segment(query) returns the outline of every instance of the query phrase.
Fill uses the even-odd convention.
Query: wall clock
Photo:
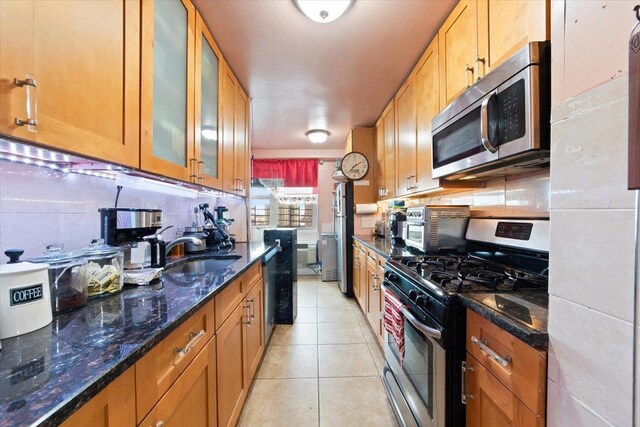
[[[367,173],[369,169],[369,164],[367,159],[362,153],[354,151],[346,154],[343,158],[341,162],[341,171],[348,179],[353,180],[359,180],[363,178]]]

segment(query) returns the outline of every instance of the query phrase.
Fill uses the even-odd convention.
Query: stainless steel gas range
[[[400,356],[398,347],[391,334],[386,334],[385,352],[386,364],[383,373],[383,379],[395,413],[401,426],[465,426],[465,408],[463,403],[461,366],[465,353],[466,318],[465,309],[460,303],[460,294],[466,292],[486,292],[503,293],[523,291],[547,292],[548,271],[549,224],[547,220],[501,219],[471,219],[466,232],[467,247],[465,253],[447,253],[390,259],[386,264],[383,290],[395,295],[404,305],[401,310],[404,320],[404,361]]]

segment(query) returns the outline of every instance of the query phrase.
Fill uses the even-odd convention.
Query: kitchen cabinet
[[[417,189],[417,160],[416,156],[417,152],[416,129],[416,107],[414,95],[414,86],[410,78],[408,79],[399,90],[395,98],[395,109],[397,144],[396,148],[397,152],[396,161],[397,180],[396,185],[396,196],[403,196]]]
[[[507,59],[520,48],[532,41],[550,40],[550,0],[535,1],[523,0],[506,1],[498,0],[461,0],[438,31],[441,108],[445,107],[469,86],[486,75],[492,69]]]
[[[381,119],[383,122],[384,148],[384,199],[392,198],[396,196],[395,192],[396,186],[396,170],[395,155],[396,151],[395,128],[395,102],[392,100],[383,113]]]
[[[194,74],[195,28],[196,14],[194,6],[188,0],[162,1],[145,0],[142,4],[142,42],[141,131],[141,168],[146,171],[163,175],[184,181],[191,181],[198,173],[198,161],[194,156]]]
[[[208,427],[215,426],[217,422],[216,405],[216,337],[212,337],[184,371],[139,425],[143,427],[156,427],[161,426],[165,427],[180,426]]]
[[[499,381],[471,355],[467,352],[466,369],[466,393],[472,395],[472,398],[468,398],[466,418],[468,427],[500,426],[539,427],[544,426],[544,419],[538,417],[520,401]]]
[[[122,374],[104,389],[62,423],[61,427],[91,426],[117,427],[136,426],[135,387],[135,380],[134,369],[130,368]]]
[[[238,92],[236,98],[234,124],[235,129],[234,140],[234,173],[235,193],[239,195],[246,196],[246,188],[248,181],[247,175],[248,169],[248,127],[249,101],[248,97],[240,85],[238,85]]]
[[[193,361],[197,354],[203,349],[214,334],[214,301],[210,301],[165,338],[136,363],[135,373],[136,377],[136,409],[138,422],[142,421],[149,412],[160,399],[172,386]]]
[[[474,0],[461,0],[451,13],[439,30],[438,35],[440,60],[439,64],[440,74],[440,87],[441,107],[445,107],[475,81],[475,71],[474,67],[478,53],[478,28],[477,14],[478,2]]]
[[[0,133],[20,138],[53,148],[132,167],[139,167],[140,100],[139,96],[140,16],[140,1],[110,0],[82,1],[69,0],[53,1],[0,1],[0,79],[3,83],[0,87]],[[30,119],[37,120],[37,125],[17,125],[16,119],[24,121]]]
[[[374,179],[375,174],[374,169],[375,150],[374,145],[374,133],[375,129],[372,127],[358,127],[352,129],[349,133],[345,146],[345,153],[354,152],[358,152],[364,155],[369,163],[369,170],[361,180],[354,184],[354,204],[371,203],[376,200],[375,192]]]
[[[384,267],[386,260],[382,257],[378,255],[372,250],[367,248],[366,253],[366,282],[367,295],[365,312],[367,319],[380,343],[383,344],[383,324],[381,316],[383,309],[383,304],[381,287],[384,275]]]
[[[245,352],[246,353],[245,322],[248,322],[245,308],[241,303],[236,308],[217,332],[217,364],[218,426],[234,426],[240,414],[244,400],[248,391],[249,384],[247,380]]]
[[[363,311],[366,313],[367,301],[368,297],[367,282],[366,257],[366,251],[363,245],[359,245],[358,251],[358,255],[359,277],[358,275],[359,282],[358,286],[359,290],[359,296],[357,299]]]
[[[353,284],[353,292],[357,302],[360,303],[361,298],[360,293],[361,292],[360,287],[360,278],[361,270],[359,262],[360,261],[359,256],[359,249],[360,245],[358,243],[354,242],[352,251],[353,255],[353,278],[352,276]]]
[[[545,419],[547,352],[529,346],[491,322],[472,311],[467,309],[467,337],[466,341],[467,359],[463,369],[463,385],[466,385],[467,425],[472,426],[497,425],[544,426]]]
[[[416,114],[416,157],[417,191],[431,190],[440,186],[440,179],[432,179],[432,119],[440,112],[439,76],[438,35],[436,35],[416,66],[412,75],[414,91]]]
[[[248,314],[248,322],[244,324],[246,340],[246,350],[245,354],[248,378],[246,383],[250,383],[258,368],[265,348],[264,335],[264,288],[263,279],[261,278],[255,282],[253,287],[247,294],[245,304]]]
[[[539,41],[550,40],[550,0],[533,1],[527,0],[512,0],[508,1],[496,0],[478,0],[478,54],[481,60],[476,63],[477,71],[477,78],[481,78],[498,65],[502,63],[518,50],[531,41]]]
[[[195,74],[194,91],[195,109],[194,113],[195,123],[194,141],[195,147],[194,156],[197,162],[197,171],[192,170],[191,180],[212,188],[221,188],[221,168],[222,148],[220,143],[221,135],[219,121],[221,83],[220,74],[222,55],[218,47],[199,13],[197,12],[195,30]]]
[[[381,200],[385,199],[385,192],[384,188],[385,184],[384,155],[385,155],[384,148],[384,122],[381,117],[376,123],[375,128],[375,159],[373,167],[375,174],[375,183],[376,199]]]

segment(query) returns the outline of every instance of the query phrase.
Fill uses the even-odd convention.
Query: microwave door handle
[[[491,99],[496,96],[496,91],[484,99],[481,105],[481,119],[480,123],[481,127],[481,142],[484,148],[488,151],[492,153],[496,153],[498,149],[492,142],[490,138],[489,131],[489,114],[488,110]]]

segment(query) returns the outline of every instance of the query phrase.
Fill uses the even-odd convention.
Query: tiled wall
[[[433,197],[414,198],[405,200],[406,206],[431,205],[470,205],[473,217],[526,217],[549,218],[549,187],[550,183],[549,170],[546,169],[535,173],[514,177],[498,179],[486,182],[486,187]],[[379,203],[379,210],[386,208],[386,203]]]
[[[25,258],[40,254],[49,242],[62,242],[69,249],[77,249],[88,245],[91,240],[100,236],[100,225],[98,208],[114,206],[116,191],[115,180],[74,174],[66,175],[40,167],[2,161],[0,165],[0,253],[9,248],[21,248],[25,250]],[[236,221],[231,227],[232,233],[236,233],[239,241],[246,240],[246,213],[244,201],[240,199],[222,198],[192,199],[133,189],[124,188],[120,194],[119,207],[161,208],[165,213],[165,225],[174,224],[174,228],[165,233],[166,239],[174,239],[176,227],[190,224],[191,207],[207,201],[214,208],[218,203],[227,206]],[[2,254],[2,264],[6,260]]]
[[[634,238],[634,193],[626,190],[628,101],[627,58],[627,39],[634,20],[632,1],[557,1],[553,3],[552,28],[552,54],[554,107],[552,115],[550,297],[548,380],[548,426],[631,426]]]

